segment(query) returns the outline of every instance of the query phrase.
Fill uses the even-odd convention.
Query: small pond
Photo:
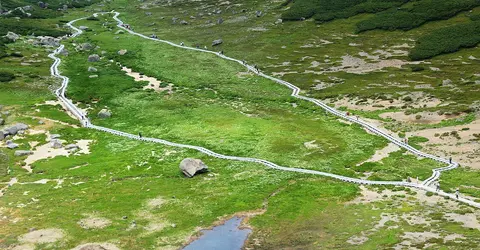
[[[184,250],[201,250],[205,249],[212,250],[238,250],[242,249],[244,243],[251,231],[250,229],[238,229],[243,219],[235,216],[227,221],[222,225],[217,226],[210,230],[202,230],[203,235],[185,247]]]

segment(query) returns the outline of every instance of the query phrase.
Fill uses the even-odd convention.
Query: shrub
[[[421,60],[430,58],[442,54],[455,52],[462,48],[468,48],[476,46],[480,41],[480,21],[470,22],[471,23],[460,24],[435,30],[428,34],[420,37],[417,41],[415,47],[410,51],[409,58],[412,60]]]
[[[8,82],[14,79],[15,77],[15,75],[9,72],[6,72],[0,71],[0,82]]]
[[[412,72],[419,72],[425,70],[425,68],[421,66],[417,65],[415,65],[411,67]]]
[[[454,16],[460,12],[472,9],[477,6],[480,6],[480,1],[476,0],[419,0],[421,1],[416,1],[410,6],[397,9],[392,9],[378,13],[373,17],[358,23],[357,26],[357,31],[360,32],[377,29],[392,30],[410,30],[430,21],[443,20]]]
[[[430,197],[433,196],[433,192],[427,191],[426,194],[426,196]]]

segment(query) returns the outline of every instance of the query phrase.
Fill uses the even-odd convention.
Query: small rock
[[[171,227],[176,228],[176,224],[171,224]]]
[[[65,148],[67,150],[78,150],[79,148],[79,146],[75,144],[68,144],[70,145],[66,145]]]
[[[202,173],[208,171],[208,167],[199,159],[185,158],[187,159],[182,160],[179,167],[186,177],[192,178],[195,174],[200,173]]]
[[[98,117],[103,119],[108,118],[112,117],[111,116],[111,112],[106,109],[102,109],[98,114]]]
[[[453,82],[449,79],[444,80],[442,81],[442,85],[446,86],[447,85],[451,85]]]
[[[0,125],[4,125],[5,124],[5,120],[1,118],[0,119]]]
[[[216,46],[222,44],[223,42],[223,40],[221,39],[216,39],[218,40],[214,40],[212,43],[212,46]]]
[[[90,66],[88,68],[88,72],[97,72],[98,71],[97,68]]]
[[[281,19],[277,19],[275,22],[276,25],[280,24],[284,21]]]
[[[261,17],[262,15],[262,11],[257,11],[255,12],[256,16],[257,17]]]
[[[26,150],[18,150],[16,151],[15,151],[14,155],[17,156],[21,156],[32,155],[33,153],[32,151]]]
[[[172,23],[175,24],[176,24],[179,18],[173,17],[172,19]]]
[[[89,78],[98,78],[98,75],[90,75]]]
[[[147,16],[151,16],[153,14],[150,12],[145,12],[146,17]]]
[[[50,134],[50,138],[51,140],[56,139],[58,139],[62,136],[58,134],[52,134],[51,136]]]
[[[184,25],[188,25],[189,23],[187,21],[183,20],[179,22],[181,23],[180,24]]]
[[[129,217],[126,216],[123,216],[122,219],[125,220]]]
[[[26,11],[30,11],[33,10],[32,6],[30,5],[28,5],[21,8]]]
[[[39,7],[42,8],[46,8],[48,5],[45,3],[41,1],[39,1],[38,4]]]
[[[93,50],[94,48],[94,46],[92,44],[88,43],[84,43],[81,45],[81,49],[84,50]]]
[[[10,149],[14,149],[19,147],[19,145],[10,141],[7,141],[7,148]]]
[[[123,50],[119,50],[118,53],[118,54],[123,56],[124,55],[128,52],[127,51],[126,49],[121,49]]]
[[[90,28],[86,26],[85,26],[80,26],[79,29],[82,30],[86,30]]]
[[[224,22],[223,18],[219,18],[217,21],[217,24],[222,24]]]
[[[43,125],[46,123],[42,120],[39,120],[38,123],[39,125]]]
[[[55,149],[58,149],[63,147],[62,142],[60,140],[56,139],[52,140],[51,141],[51,147]]]
[[[88,58],[88,62],[96,62],[100,61],[100,56],[97,54],[92,54],[94,55],[90,55]]]
[[[1,131],[0,132],[0,140],[4,140],[7,135],[3,133],[5,132]]]

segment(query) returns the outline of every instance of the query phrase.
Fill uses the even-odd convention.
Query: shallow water
[[[222,225],[214,227],[212,230],[203,230],[203,235],[202,236],[185,247],[184,250],[201,250],[205,249],[212,250],[240,250],[251,231],[250,229],[238,229],[243,219],[239,217],[233,217]]]

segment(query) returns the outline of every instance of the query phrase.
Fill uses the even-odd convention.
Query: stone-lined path
[[[371,132],[380,136],[418,156],[431,159],[447,164],[447,166],[433,170],[432,176],[420,184],[402,181],[373,181],[354,178],[313,170],[304,169],[280,166],[274,163],[261,159],[223,155],[202,147],[171,142],[165,140],[154,138],[142,137],[124,132],[94,125],[86,118],[86,114],[72,103],[73,102],[65,97],[65,93],[69,82],[69,78],[60,74],[58,68],[61,62],[61,58],[55,57],[64,49],[64,45],[61,45],[48,56],[54,60],[50,70],[52,76],[62,79],[62,84],[60,88],[55,91],[56,96],[81,123],[85,127],[136,140],[154,143],[158,143],[174,147],[186,148],[193,149],[214,157],[222,159],[259,163],[271,168],[279,170],[309,174],[319,175],[333,178],[347,182],[365,185],[389,185],[410,187],[424,190],[436,193],[440,195],[456,199],[455,195],[441,191],[437,192],[430,186],[439,179],[441,172],[450,170],[458,167],[458,163],[432,155],[420,151],[403,142],[378,128],[356,117],[349,116],[345,113],[337,110],[327,105],[316,99],[307,97],[300,95],[301,89],[290,83],[267,75],[259,71],[253,66],[247,64],[240,60],[229,57],[217,52],[180,45],[164,40],[149,37],[135,32],[122,26],[124,23],[117,17],[121,14],[113,11],[106,13],[95,13],[94,16],[101,14],[114,14],[113,18],[119,23],[116,26],[132,34],[153,41],[165,43],[179,48],[217,55],[219,57],[241,64],[249,70],[262,77],[266,78],[283,85],[292,90],[293,97],[311,102],[321,107],[327,112],[339,117],[350,122],[358,124]],[[66,24],[75,31],[71,37],[75,37],[80,35],[83,31],[73,26],[75,22],[87,18],[83,17],[72,21]],[[458,201],[480,208],[480,203],[464,198],[460,197]]]

